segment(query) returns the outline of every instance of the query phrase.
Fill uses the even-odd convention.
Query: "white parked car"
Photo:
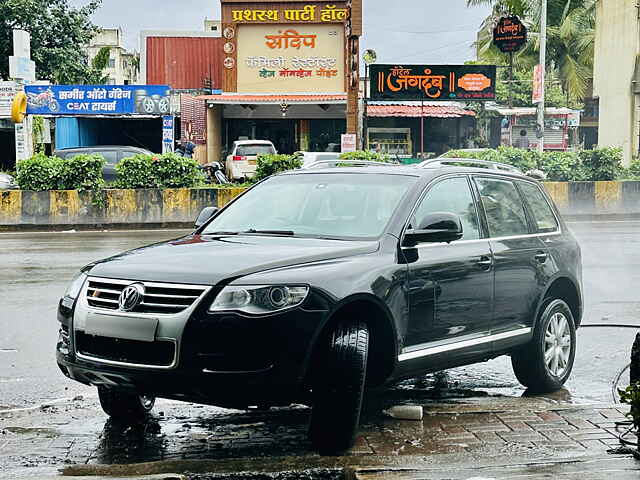
[[[255,175],[257,159],[258,155],[277,154],[276,150],[272,142],[267,140],[239,140],[234,142],[230,154],[226,157],[225,168],[227,176],[231,181],[251,178]]]

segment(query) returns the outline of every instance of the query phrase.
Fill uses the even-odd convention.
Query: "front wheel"
[[[548,302],[537,323],[532,340],[527,344],[512,354],[512,365],[516,376],[521,383],[535,393],[547,393],[560,389],[570,375],[574,362],[576,346],[576,338],[575,323],[570,309],[564,301],[559,299],[555,299]]]
[[[104,387],[100,386],[98,389],[100,403],[104,412],[111,417],[115,419],[126,420],[140,420],[145,418],[152,409],[155,403],[155,397],[140,395],[134,392]]]
[[[322,346],[321,360],[318,364],[322,371],[317,372],[313,387],[313,404],[309,435],[314,446],[321,455],[338,455],[349,449],[354,443],[360,417],[366,372],[369,343],[369,331],[365,322],[359,321],[352,321],[339,323],[329,337],[327,344]]]

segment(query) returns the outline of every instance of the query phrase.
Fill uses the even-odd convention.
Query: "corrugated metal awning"
[[[368,117],[409,117],[452,118],[459,118],[465,116],[475,116],[475,112],[471,110],[467,110],[456,105],[421,105],[391,104],[385,105],[379,104],[373,105],[369,104],[367,110]]]

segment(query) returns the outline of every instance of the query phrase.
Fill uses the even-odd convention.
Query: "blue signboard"
[[[162,117],[163,123],[162,153],[169,153],[174,152],[174,117],[171,115],[166,115]]]
[[[170,107],[169,86],[163,85],[27,85],[25,91],[28,99],[27,108],[27,114],[52,115],[121,115],[125,114],[140,115],[165,115],[170,113]]]

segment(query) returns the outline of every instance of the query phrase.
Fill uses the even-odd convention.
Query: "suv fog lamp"
[[[227,286],[221,291],[213,302],[209,309],[210,312],[227,311],[237,311],[250,314],[267,314],[284,310],[295,307],[303,303],[308,293],[309,288],[305,286]]]

